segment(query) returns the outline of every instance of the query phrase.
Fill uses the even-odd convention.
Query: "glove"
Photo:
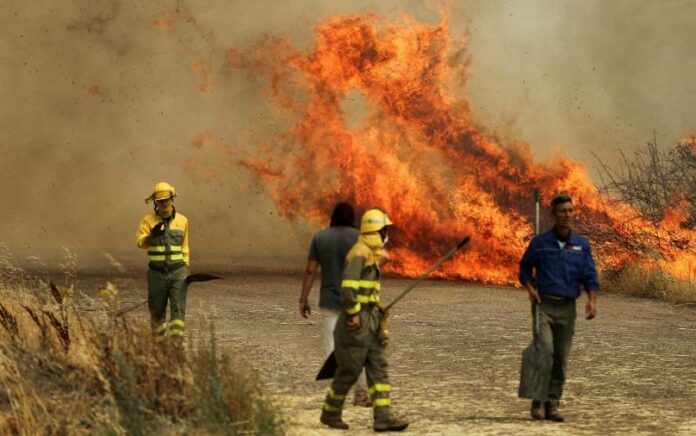
[[[151,229],[149,237],[152,238],[158,237],[164,233],[164,223],[158,223]]]

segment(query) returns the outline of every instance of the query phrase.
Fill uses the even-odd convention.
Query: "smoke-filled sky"
[[[192,259],[232,266],[286,267],[302,264],[312,229],[303,222],[288,223],[278,218],[264,189],[238,161],[287,125],[268,99],[267,81],[250,71],[231,69],[225,58],[226,49],[245,49],[268,35],[287,35],[299,49],[312,46],[314,25],[331,15],[372,11],[389,17],[407,13],[419,21],[437,23],[441,8],[431,1],[340,1],[308,0],[286,1],[110,1],[68,0],[59,2],[7,0],[0,10],[0,165],[0,209],[4,216],[0,238],[21,260],[30,254],[52,260],[66,247],[76,252],[81,265],[108,266],[105,251],[124,261],[145,263],[145,255],[134,246],[134,232],[140,218],[150,209],[143,201],[156,181],[168,180],[178,188],[177,209],[190,218]],[[593,151],[608,161],[616,159],[618,149],[631,150],[650,139],[655,129],[659,143],[669,146],[696,128],[696,58],[695,1],[676,0],[490,1],[451,1],[447,7],[452,35],[467,39],[470,77],[458,95],[468,96],[478,123],[505,140],[520,139],[528,143],[538,158],[545,159],[561,145],[570,157],[586,161],[592,176],[596,176]]]

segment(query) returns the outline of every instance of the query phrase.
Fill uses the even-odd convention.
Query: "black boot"
[[[564,417],[559,413],[558,408],[557,406],[553,405],[547,405],[545,408],[545,415],[544,419],[547,420],[557,422],[562,422],[564,421]]]
[[[390,417],[387,419],[375,420],[374,423],[373,428],[375,432],[398,431],[402,431],[406,429],[409,425],[408,421],[404,419],[396,417]]]
[[[329,413],[325,410],[323,410],[320,419],[320,423],[324,424],[333,429],[349,430],[349,425],[343,421],[340,414],[333,414]]]
[[[530,413],[533,420],[540,420],[544,419],[544,407],[543,407],[541,402],[539,401],[533,400],[535,401],[532,401]]]

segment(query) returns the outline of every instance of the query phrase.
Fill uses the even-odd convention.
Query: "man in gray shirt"
[[[340,294],[342,275],[345,259],[348,252],[356,242],[360,232],[355,227],[355,220],[353,207],[346,203],[339,203],[334,208],[331,218],[330,227],[315,234],[311,244],[307,264],[304,275],[299,303],[300,315],[307,319],[311,312],[311,308],[308,302],[308,296],[317,275],[318,269],[321,268],[321,284],[319,300],[319,306],[323,314],[322,329],[322,336],[326,357],[334,350],[333,332],[341,309]],[[361,380],[355,390],[355,404],[368,406],[370,402],[365,386],[365,381]]]

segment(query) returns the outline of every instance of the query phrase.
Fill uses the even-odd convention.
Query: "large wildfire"
[[[269,98],[286,115],[291,127],[277,134],[274,140],[260,146],[258,154],[242,163],[255,172],[263,182],[281,215],[288,219],[303,218],[319,226],[325,225],[331,206],[339,201],[352,202],[360,211],[373,206],[383,207],[397,224],[390,236],[392,259],[387,271],[410,277],[420,274],[438,257],[465,234],[474,237],[470,249],[443,267],[436,276],[512,285],[516,280],[519,259],[533,233],[534,188],[541,188],[544,207],[555,193],[565,192],[572,195],[579,210],[578,231],[591,239],[599,265],[604,268],[618,268],[630,262],[654,262],[680,278],[691,277],[695,257],[690,232],[679,225],[687,218],[668,210],[659,229],[643,220],[630,206],[612,201],[598,191],[588,175],[584,165],[559,155],[544,164],[535,162],[526,143],[501,143],[479,126],[467,99],[456,95],[467,76],[466,41],[450,36],[446,13],[436,25],[422,24],[406,16],[389,21],[372,14],[335,16],[316,25],[314,44],[307,50],[296,49],[286,37],[270,37],[246,50],[229,49],[226,57],[234,68],[248,69],[269,79]]]

